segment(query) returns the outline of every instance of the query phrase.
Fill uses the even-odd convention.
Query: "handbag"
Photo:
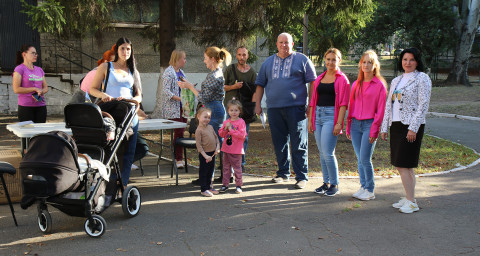
[[[250,123],[254,122],[258,119],[255,113],[255,109],[256,103],[252,102],[252,98],[255,91],[251,88],[253,87],[248,82],[242,81],[243,85],[239,90],[238,97],[239,95],[239,100],[242,104],[242,110],[243,110],[240,116],[247,124]],[[233,66],[233,71],[235,79],[236,80],[238,81],[238,79],[235,66],[234,68]]]

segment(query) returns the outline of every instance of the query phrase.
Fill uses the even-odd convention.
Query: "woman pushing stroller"
[[[126,38],[119,38],[115,46],[115,58],[113,62],[104,63],[99,66],[96,74],[91,86],[90,93],[97,98],[101,98],[103,102],[108,102],[114,100],[131,99],[140,103],[142,100],[142,92],[139,74],[135,67],[135,61],[133,47],[132,43]],[[123,186],[127,186],[129,179],[135,151],[139,121],[136,114],[132,122],[133,134],[129,139],[121,164],[121,174]],[[101,89],[102,83],[108,76],[108,80],[103,90]]]

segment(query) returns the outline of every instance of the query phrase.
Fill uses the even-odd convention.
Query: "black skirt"
[[[390,130],[390,138],[391,160],[391,164],[396,167],[405,168],[414,168],[418,167],[418,163],[419,159],[421,144],[424,132],[424,123],[420,126],[416,135],[416,140],[411,143],[407,141],[408,125],[405,125],[400,122],[392,122]]]

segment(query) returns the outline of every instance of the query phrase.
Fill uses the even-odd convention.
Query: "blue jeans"
[[[329,183],[332,185],[338,185],[339,182],[338,177],[338,165],[337,160],[335,154],[335,149],[337,142],[338,137],[333,135],[333,129],[335,124],[334,115],[335,110],[333,106],[323,107],[316,106],[316,110],[315,125],[315,129],[314,133],[316,142],[320,155],[320,159],[323,176],[324,183]]]
[[[129,138],[127,148],[124,153],[123,160],[123,167],[121,171],[122,182],[124,186],[127,186],[129,179],[134,158],[137,140],[139,122],[138,117],[139,116],[135,114],[135,115],[132,121],[133,135]]]
[[[352,120],[350,132],[351,138],[352,143],[357,157],[359,174],[360,179],[361,187],[368,190],[369,192],[373,192],[375,186],[374,181],[374,171],[371,159],[376,143],[376,141],[371,144],[369,141],[369,137],[371,126],[373,122],[373,119],[362,120],[358,120],[354,118]]]
[[[294,107],[274,108],[269,108],[267,111],[269,124],[276,157],[279,168],[276,175],[283,177],[288,177],[291,175],[290,168],[290,162],[292,158],[292,166],[296,176],[296,181],[304,180],[308,180],[308,139],[306,111],[305,106],[292,106]]]
[[[212,125],[215,132],[219,140],[221,146],[223,139],[219,136],[218,131],[222,126],[223,122],[225,119],[225,110],[222,101],[210,101],[212,102],[204,103],[205,107],[209,108],[212,112],[211,116],[210,125]],[[221,153],[220,157],[224,156]],[[214,166],[215,166],[215,162],[213,161]]]

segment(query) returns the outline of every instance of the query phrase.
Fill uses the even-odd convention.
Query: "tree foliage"
[[[41,33],[60,33],[63,31],[63,27],[66,23],[64,16],[63,18],[64,7],[58,2],[54,0],[47,0],[43,2],[37,6],[30,5],[23,0],[21,0],[22,6],[25,9],[20,12],[27,14],[31,20],[26,23],[33,28]]]
[[[268,38],[274,38],[282,32],[288,32],[294,35],[297,43],[301,37],[304,25],[303,18],[306,13],[310,19],[307,27],[310,39],[309,47],[315,51],[323,52],[328,48],[334,46],[346,51],[356,37],[359,30],[366,25],[372,15],[375,6],[372,0],[300,0],[296,1],[286,0],[271,1],[267,0],[246,0],[242,1],[236,0],[204,0],[201,6],[201,13],[206,14],[201,17],[200,27],[196,32],[195,38],[198,44],[211,44],[224,45],[230,43],[235,43],[256,35],[264,36]],[[269,46],[274,49],[275,40],[268,40]],[[226,32],[226,36],[219,36],[219,31]]]
[[[421,1],[413,0],[379,0],[377,9],[373,16],[373,21],[362,30],[361,41],[365,48],[372,47],[380,43],[385,43],[392,39],[393,35],[400,37],[400,41],[404,41],[397,47],[416,47],[422,51],[426,61],[427,66],[431,65],[434,56],[447,51],[455,46],[456,39],[453,26],[456,15],[452,10],[457,0],[425,0]]]
[[[38,6],[30,5],[22,0],[22,7],[31,20],[27,23],[40,32],[50,33],[57,36],[67,38],[72,36],[80,38],[92,34],[99,36],[101,32],[109,28],[111,17],[109,14],[109,7],[117,3],[119,0],[47,0],[40,2]]]

